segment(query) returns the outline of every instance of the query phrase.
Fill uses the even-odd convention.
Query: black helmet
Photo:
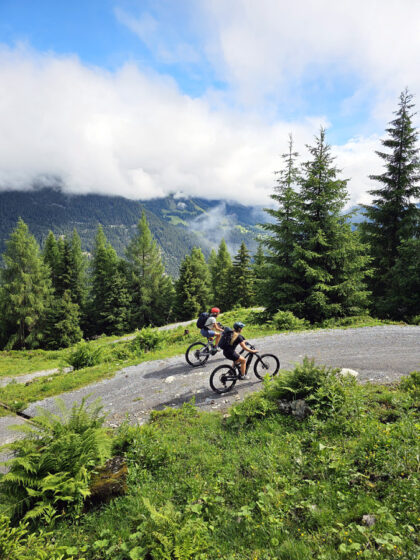
[[[240,322],[235,322],[233,326],[234,330],[236,331],[243,328],[245,325],[244,323]]]

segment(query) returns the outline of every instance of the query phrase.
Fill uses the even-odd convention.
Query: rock
[[[312,409],[309,407],[304,399],[299,399],[295,401],[292,401],[291,406],[291,411],[292,415],[301,420],[305,419],[308,416],[312,415],[313,413]]]
[[[339,374],[343,376],[352,376],[356,378],[360,374],[356,371],[348,368],[341,368]]]
[[[116,456],[109,459],[104,466],[98,469],[96,474],[92,478],[90,486],[90,496],[88,502],[93,505],[109,501],[113,497],[124,494],[127,489],[126,483],[127,469],[125,458],[121,456]]]
[[[362,519],[362,523],[368,527],[369,527],[373,526],[376,522],[376,518],[375,516],[371,514],[366,514],[368,515],[363,515]]]
[[[175,377],[173,376],[169,376],[165,379],[165,383],[169,383],[168,384],[172,383],[175,379]]]
[[[293,401],[288,401],[283,399],[278,401],[278,407],[279,411],[283,414],[291,414],[301,421],[313,413],[312,409],[309,407],[304,399],[300,399]]]

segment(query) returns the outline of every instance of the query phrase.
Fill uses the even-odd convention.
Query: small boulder
[[[371,514],[366,514],[368,515],[363,515],[362,519],[362,523],[368,527],[369,527],[373,526],[376,522],[376,518],[375,516]]]
[[[104,466],[98,469],[96,473],[92,478],[90,486],[90,496],[88,501],[91,505],[95,505],[109,501],[113,497],[124,494],[127,489],[126,483],[127,469],[125,458],[121,456],[116,456],[109,459]]]

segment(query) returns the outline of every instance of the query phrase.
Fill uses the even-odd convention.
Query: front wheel
[[[280,363],[278,358],[274,355],[270,354],[263,354],[262,356],[258,355],[254,367],[254,372],[257,378],[262,379],[267,373],[271,377],[275,376],[278,372],[280,367]]]
[[[233,388],[236,383],[237,379],[236,373],[234,369],[228,365],[221,365],[214,369],[210,377],[210,388],[217,393],[222,394],[228,392]]]
[[[195,342],[189,346],[186,352],[185,356],[187,363],[191,365],[192,367],[196,367],[205,364],[209,358],[210,354],[210,351],[207,345],[201,342]]]

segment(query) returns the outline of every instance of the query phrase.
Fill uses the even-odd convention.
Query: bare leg
[[[246,372],[246,359],[242,356],[240,356],[238,360],[234,363],[236,364],[240,363],[241,375],[244,376],[245,376]]]

